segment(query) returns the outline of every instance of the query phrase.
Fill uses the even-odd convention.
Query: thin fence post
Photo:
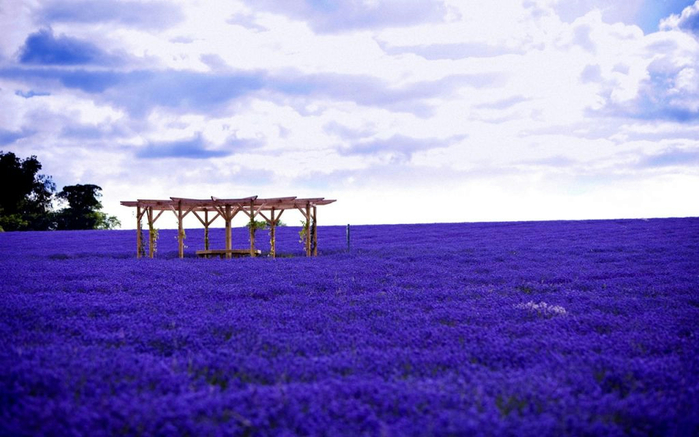
[[[346,231],[347,253],[348,252],[349,254],[350,250],[350,224],[347,224]]]

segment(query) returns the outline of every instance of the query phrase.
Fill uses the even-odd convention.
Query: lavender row
[[[160,230],[158,258],[135,260],[135,231],[0,234],[0,290],[3,300],[0,321],[0,435],[38,435],[156,434],[161,435],[435,435],[475,433],[489,435],[632,434],[692,435],[699,429],[699,219],[373,226],[352,227],[351,253],[346,252],[345,227],[320,227],[320,257],[305,259],[296,228],[281,229],[278,249],[288,257],[205,261],[192,256],[204,234],[187,230],[188,259],[178,260],[175,232]],[[234,240],[246,245],[244,230],[238,229]],[[211,239],[224,238],[218,229]]]

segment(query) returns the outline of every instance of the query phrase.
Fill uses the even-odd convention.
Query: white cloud
[[[79,14],[47,22],[56,3],[35,2],[28,7],[4,7],[0,13],[9,30],[0,47],[0,106],[0,131],[18,155],[36,154],[59,184],[94,183],[104,188],[104,206],[131,228],[130,210],[118,206],[118,200],[182,195],[190,197],[265,195],[327,196],[340,200],[322,210],[322,223],[346,223],[628,217],[699,214],[693,198],[699,186],[696,157],[699,152],[699,41],[689,28],[694,9],[689,8],[664,22],[665,31],[647,34],[631,22],[637,3],[604,8],[601,1],[577,1],[572,8],[554,0],[474,2],[451,0],[441,5],[411,3],[413,9],[425,7],[429,16],[378,17],[377,13],[398,7],[396,2],[340,2],[335,10],[315,10],[303,17],[309,3],[201,2],[155,3],[173,14],[155,26],[135,20],[112,2],[118,16]],[[49,43],[62,42],[67,47],[86,47],[85,42],[120,60],[118,65],[95,64],[63,65],[22,64],[16,56],[29,35],[51,28]],[[405,213],[411,202],[452,204],[459,201],[438,217],[426,209]],[[350,14],[340,22],[331,22],[342,13]]]
[[[680,14],[673,14],[661,21],[660,26],[661,30],[683,30],[699,36],[699,1],[696,1],[694,4],[684,8]]]
[[[24,42],[27,35],[27,29],[32,27],[32,17],[34,9],[38,7],[40,1],[24,1],[20,2],[3,2],[0,6],[0,26],[3,30],[0,40],[0,61],[12,58]]]

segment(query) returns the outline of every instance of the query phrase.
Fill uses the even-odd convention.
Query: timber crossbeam
[[[250,251],[247,249],[214,249],[210,250],[202,250],[196,251],[196,256],[205,258],[218,257],[223,258],[229,255],[236,257],[241,257],[250,256]],[[261,255],[261,250],[256,250],[254,255]]]

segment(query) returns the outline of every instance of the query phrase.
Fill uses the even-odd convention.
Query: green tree
[[[46,230],[55,228],[51,213],[53,197],[56,188],[50,176],[38,174],[42,167],[35,155],[21,160],[13,153],[0,151],[0,230]]]
[[[58,193],[57,197],[62,200],[68,202],[68,207],[62,209],[56,213],[56,221],[58,229],[72,230],[83,229],[112,229],[120,226],[120,222],[116,217],[107,215],[101,211],[102,205],[99,199],[101,196],[101,187],[91,184],[75,184],[77,185],[64,186],[61,192]]]

